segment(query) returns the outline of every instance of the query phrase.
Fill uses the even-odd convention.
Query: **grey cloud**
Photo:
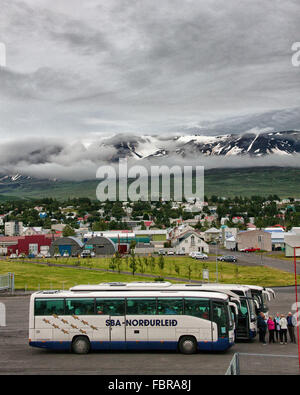
[[[300,27],[298,19],[300,4],[292,0],[268,2],[256,0],[246,3],[229,0],[222,4],[216,0],[166,0],[162,2],[123,0],[50,1],[18,0],[0,0],[0,40],[7,44],[7,68],[0,71],[0,133],[26,134],[78,138],[95,132],[172,133],[184,130],[194,123],[211,134],[227,132],[230,128],[239,132],[256,127],[271,127],[278,129],[300,128],[296,115],[289,110],[299,105],[299,69],[291,67],[291,44],[299,39]]]

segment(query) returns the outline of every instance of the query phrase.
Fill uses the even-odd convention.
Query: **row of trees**
[[[135,255],[134,251],[132,249],[130,253],[123,258],[121,254],[117,252],[114,256],[110,258],[109,265],[109,270],[117,271],[120,275],[121,271],[130,271],[133,276],[137,273],[151,273],[151,274],[159,272],[159,279],[163,278],[164,274],[170,275],[172,273],[164,273],[165,266],[165,259],[163,255],[159,255],[156,259],[153,255],[143,257]],[[175,262],[173,264],[173,269],[175,274],[178,278],[183,277],[188,278],[190,281],[193,275],[193,274],[202,279],[203,272],[204,269],[208,269],[208,265],[204,262],[200,265],[201,264],[193,265],[191,262],[186,265],[181,265]],[[219,267],[222,281],[223,266],[220,262]]]

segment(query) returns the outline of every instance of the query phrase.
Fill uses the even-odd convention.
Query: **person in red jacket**
[[[269,343],[273,342],[274,344],[275,342],[274,334],[275,330],[275,323],[272,316],[269,316],[269,318],[267,322],[268,329],[269,333]]]

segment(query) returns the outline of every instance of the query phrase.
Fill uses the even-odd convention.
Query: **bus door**
[[[104,344],[107,344],[107,348],[112,349],[126,349],[125,309],[125,298],[96,298],[96,309],[98,325],[100,327],[101,333],[99,333],[99,340],[103,342],[103,348],[106,348]]]
[[[249,322],[250,319],[249,314],[249,308],[248,303],[246,298],[242,298],[240,299],[241,303],[239,307],[238,324],[236,330],[236,337],[239,339],[245,339],[249,338],[249,329],[250,331]]]
[[[228,342],[229,334],[228,316],[228,312],[224,303],[222,302],[217,301],[213,301],[212,304],[212,323],[216,323],[217,329],[213,328],[213,334],[212,332],[214,342],[213,343],[212,348],[213,350],[217,350],[221,347],[223,342]],[[217,331],[217,342],[215,341],[216,339],[216,335],[215,331]]]

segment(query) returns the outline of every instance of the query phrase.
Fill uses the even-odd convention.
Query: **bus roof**
[[[174,284],[166,282],[162,283],[161,286],[157,283],[151,282],[133,282],[131,283],[120,283],[121,285],[115,285],[119,283],[103,283],[94,286],[90,285],[87,286],[83,285],[74,287],[70,289],[72,292],[95,291],[93,292],[106,291],[124,291],[128,292],[128,290],[143,291],[169,290],[172,291],[202,291],[217,292],[221,292],[226,294],[232,298],[239,298],[239,296],[233,292],[226,288],[222,288],[214,287],[214,284],[209,284],[207,287],[206,284]]]
[[[126,297],[189,297],[198,297],[212,299],[228,300],[228,295],[220,292],[214,292],[196,291],[188,292],[180,290],[176,291],[172,291],[156,290],[155,292],[151,291],[144,291],[142,295],[139,291],[129,290],[126,293]],[[105,290],[101,291],[87,291],[77,292],[57,290],[58,291],[39,291],[32,294],[31,297],[32,299],[39,298],[72,298],[70,297],[78,298],[89,297],[93,298],[102,297],[125,297],[124,292],[116,290],[107,292]]]
[[[196,288],[200,288],[197,291],[201,288],[213,288],[218,289],[229,290],[233,288],[237,290],[249,290],[249,286],[237,284],[220,284],[216,283],[192,284],[191,283],[185,284],[173,284],[169,282],[138,282],[122,283],[114,282],[112,283],[102,283],[91,285],[78,285],[71,288],[70,287],[70,291],[76,292],[83,291],[94,291],[117,290],[144,289],[145,291],[148,289],[158,290],[165,289],[165,290],[170,289]]]

